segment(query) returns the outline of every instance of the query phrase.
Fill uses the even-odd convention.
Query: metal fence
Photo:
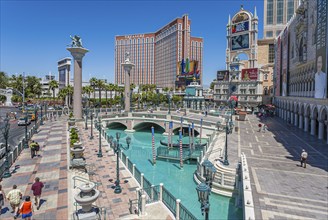
[[[128,158],[128,169],[132,174],[133,172],[133,164]]]
[[[162,198],[163,202],[171,212],[175,215],[176,215],[176,199],[163,185],[163,191]]]
[[[186,208],[180,203],[180,214],[179,212],[180,216],[179,215],[180,219],[185,220],[197,220],[197,218]]]
[[[135,170],[135,175],[134,176],[138,183],[141,184],[141,173],[136,167]]]

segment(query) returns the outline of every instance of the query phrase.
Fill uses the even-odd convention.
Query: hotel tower
[[[174,88],[179,77],[181,78],[181,61],[183,60],[189,62],[194,69],[195,74],[197,71],[197,80],[202,84],[202,73],[203,39],[198,37],[191,37],[190,34],[191,30],[190,26],[191,22],[188,18],[188,15],[183,15],[183,18],[177,18],[172,21],[154,33],[150,33],[116,36],[115,39],[115,84],[125,84],[125,78],[124,70],[121,65],[124,61],[125,52],[129,50],[131,60],[135,65],[131,72],[131,78],[130,82],[136,85],[147,84],[155,84],[159,87],[169,87]],[[194,78],[191,71],[189,72],[192,74],[186,75],[182,78]],[[186,79],[184,87],[189,83]]]

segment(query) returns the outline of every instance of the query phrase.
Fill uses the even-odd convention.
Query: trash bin
[[[235,132],[238,132],[239,129],[240,128],[236,126],[235,128]]]

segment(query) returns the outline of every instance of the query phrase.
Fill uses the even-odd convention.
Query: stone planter
[[[83,153],[85,149],[86,148],[81,146],[75,147],[74,145],[74,147],[70,149],[70,151],[74,156],[74,158],[81,158],[83,157]]]
[[[82,185],[78,187],[81,190],[74,198],[77,203],[82,206],[82,212],[87,213],[87,212],[91,212],[93,211],[92,204],[93,203],[98,199],[100,192],[96,189],[94,189],[95,185],[95,184],[90,182]]]
[[[75,124],[75,120],[76,119],[72,118],[68,120],[68,125],[70,126],[74,126]]]
[[[73,144],[73,148],[83,147],[82,146],[82,142],[78,141],[80,142],[77,142]]]

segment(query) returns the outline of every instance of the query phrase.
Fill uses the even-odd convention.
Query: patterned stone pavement
[[[264,133],[258,131],[258,127],[259,119],[252,115],[248,115],[249,120],[236,122],[239,129],[238,135],[231,135],[241,152],[245,152],[251,173],[251,179],[256,219],[328,219],[328,147],[325,143],[295,127],[289,126],[279,118],[269,118],[262,122],[268,126],[268,131]],[[302,149],[305,149],[309,153],[307,168],[300,167],[300,156]]]
[[[16,184],[23,193],[23,198],[29,195],[33,199],[33,194],[31,190],[35,177],[39,177],[41,181],[45,184],[41,198],[41,205],[39,210],[35,210],[33,217],[33,219],[67,219],[68,213],[68,207],[67,200],[68,196],[67,191],[67,155],[66,151],[67,139],[67,130],[66,123],[66,118],[62,117],[57,121],[46,121],[44,125],[40,127],[39,132],[33,136],[33,139],[40,144],[41,148],[39,152],[39,156],[31,159],[29,149],[24,149],[13,166],[19,166],[16,173],[13,173],[11,177],[4,179],[1,183],[5,193],[7,193],[11,190],[13,185]],[[5,205],[2,209],[1,219],[13,219],[12,210],[7,200],[5,201]]]

